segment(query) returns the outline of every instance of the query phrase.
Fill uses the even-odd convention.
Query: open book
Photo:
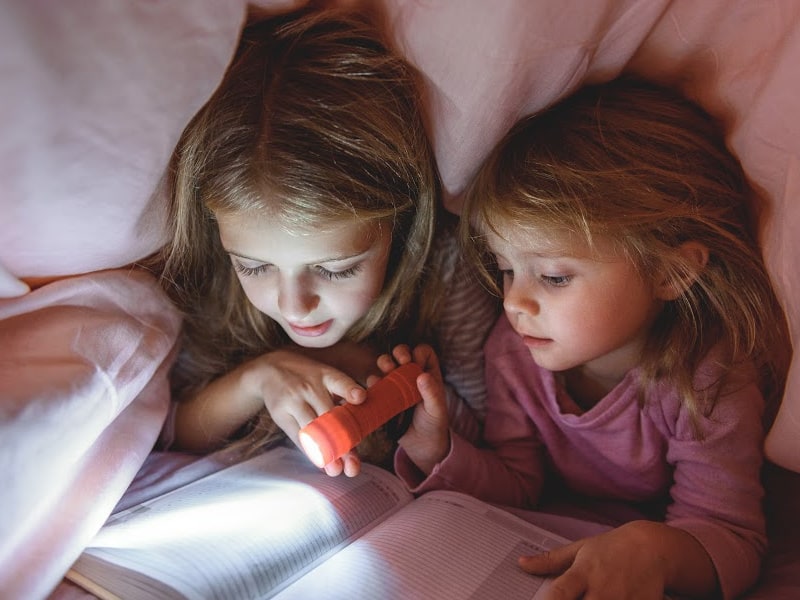
[[[533,599],[545,580],[522,572],[516,557],[561,545],[568,541],[537,527],[512,514],[465,495],[451,492],[432,492],[415,499],[392,473],[366,464],[356,478],[331,478],[313,466],[298,450],[280,447],[236,464],[111,516],[66,577],[101,598],[130,600],[160,598],[247,600],[266,598],[339,598],[424,599],[451,600],[471,598]]]

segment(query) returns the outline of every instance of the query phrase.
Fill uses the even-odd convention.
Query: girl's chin
[[[577,366],[574,362],[569,362],[558,360],[554,360],[532,350],[530,353],[534,363],[539,367],[548,371],[557,372],[569,370]]]
[[[290,335],[293,342],[302,347],[309,348],[327,348],[336,344],[341,338],[332,338],[328,336],[322,336],[313,338]]]

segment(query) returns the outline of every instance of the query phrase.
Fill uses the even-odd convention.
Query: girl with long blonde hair
[[[185,129],[175,153],[171,175],[173,239],[163,253],[162,282],[185,315],[182,349],[174,371],[174,447],[204,452],[243,438],[257,447],[287,437],[296,443],[298,429],[339,401],[363,402],[368,374],[375,373],[375,357],[397,343],[438,342],[450,386],[452,408],[474,434],[483,400],[481,341],[492,321],[495,303],[459,264],[456,230],[440,208],[438,176],[424,126],[417,72],[392,49],[371,19],[356,12],[311,7],[287,14],[267,17],[255,15],[243,32],[239,48],[218,89]],[[383,462],[403,428],[372,442],[370,461]],[[357,474],[359,457],[354,453],[326,467],[328,474]],[[459,330],[459,317],[472,312],[476,317],[471,336]]]

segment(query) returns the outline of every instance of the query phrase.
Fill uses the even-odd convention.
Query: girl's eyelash
[[[547,285],[553,287],[563,287],[569,284],[572,278],[572,275],[560,275],[554,276],[544,275],[540,275],[540,279]],[[514,272],[510,269],[504,269],[500,270],[501,277],[506,280],[514,278]]]
[[[336,280],[349,278],[355,275],[361,268],[361,263],[360,263],[342,271],[332,271],[320,266],[315,266],[314,269],[319,275],[329,280]],[[249,267],[244,265],[238,261],[234,261],[234,267],[237,272],[246,277],[257,276],[267,271],[272,265],[268,264],[264,264],[253,267]]]
[[[331,271],[320,266],[315,267],[319,274],[329,280],[337,280],[350,278],[360,271],[362,264],[359,263],[351,267],[342,271]]]
[[[553,276],[541,275],[541,279],[548,285],[555,287],[563,287],[567,285],[570,281],[572,277],[569,275],[563,275]]]
[[[248,267],[244,265],[237,261],[234,261],[234,266],[236,271],[241,274],[245,276],[256,276],[264,272],[270,265],[264,264],[254,267]]]

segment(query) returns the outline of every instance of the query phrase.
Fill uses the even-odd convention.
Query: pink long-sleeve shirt
[[[704,438],[696,439],[688,415],[675,390],[664,384],[649,394],[642,408],[637,399],[637,371],[631,371],[612,391],[587,412],[577,407],[553,373],[538,367],[504,315],[500,318],[486,343],[487,407],[484,447],[477,447],[451,432],[451,453],[424,479],[401,448],[394,459],[397,473],[416,494],[435,489],[456,489],[494,503],[532,509],[538,501],[549,470],[557,474],[572,490],[591,497],[639,502],[669,500],[665,522],[689,532],[703,545],[714,563],[725,599],[734,598],[756,582],[766,545],[765,521],[762,508],[763,490],[760,479],[763,435],[763,397],[754,383],[743,383],[720,397],[712,413],[699,421]],[[716,379],[712,360],[706,360],[699,370],[695,382],[702,385]]]

